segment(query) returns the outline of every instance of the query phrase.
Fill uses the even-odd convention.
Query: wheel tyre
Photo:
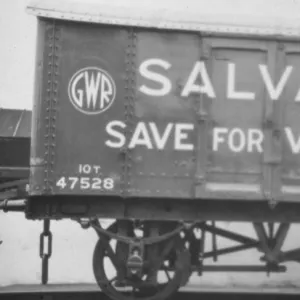
[[[105,271],[104,266],[105,248],[100,238],[95,247],[93,257],[93,269],[95,278],[99,286],[103,292],[111,298],[115,300],[124,300],[133,299],[133,297],[123,295],[123,294],[115,289],[112,285],[108,283],[108,279]],[[184,273],[186,268],[185,259],[185,251],[178,253],[178,258],[176,264],[176,270],[173,278],[171,284],[167,284],[160,293],[150,296],[142,297],[142,299],[147,300],[164,300],[168,298],[178,291],[181,285]]]

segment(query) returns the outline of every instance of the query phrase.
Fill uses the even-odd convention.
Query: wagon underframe
[[[42,283],[47,285],[48,279],[48,261],[52,252],[52,235],[50,229],[50,220],[69,218],[80,223],[83,228],[94,228],[99,238],[94,254],[94,274],[102,290],[107,287],[102,285],[107,278],[99,268],[99,255],[103,260],[106,254],[118,271],[125,263],[127,272],[137,272],[141,269],[149,271],[146,266],[162,259],[163,254],[155,252],[157,247],[162,247],[166,251],[164,262],[168,262],[167,266],[163,265],[158,268],[157,272],[180,274],[180,285],[178,279],[171,277],[167,285],[172,290],[176,290],[187,283],[192,273],[200,276],[205,272],[261,272],[272,273],[287,272],[286,262],[300,262],[300,248],[281,251],[292,223],[299,223],[298,203],[271,203],[265,202],[204,200],[200,201],[168,201],[164,199],[153,200],[145,199],[122,199],[110,198],[99,200],[92,197],[54,197],[34,197],[23,200],[5,200],[0,205],[3,210],[25,211],[27,219],[44,219],[44,231],[41,235]],[[249,250],[256,249],[261,253],[260,264],[234,265],[217,264],[218,257]],[[243,222],[252,223],[256,234],[255,238],[216,226],[218,221]],[[126,283],[133,287],[133,292],[142,290],[148,284],[147,280],[137,284],[135,280],[125,281],[116,276],[109,281],[116,281],[116,287],[111,291],[105,292],[124,296],[122,289]],[[181,244],[188,255],[178,256],[174,266],[170,261],[170,250],[172,246],[177,249]],[[132,226],[142,229],[143,233],[152,232],[149,236],[138,238],[129,233]],[[235,242],[235,245],[219,248],[219,237]],[[106,218],[116,220],[109,228],[101,228],[101,220]],[[111,240],[123,245],[122,251],[112,248]],[[205,246],[208,242],[211,233],[211,251],[205,251]],[[165,289],[161,288],[161,292],[155,292],[153,297],[163,296]],[[49,239],[48,244],[49,249],[44,249],[45,239]],[[206,260],[212,258],[215,263],[205,264]],[[118,226],[114,231],[109,231],[113,226]]]

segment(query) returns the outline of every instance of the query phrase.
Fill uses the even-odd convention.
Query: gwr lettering
[[[144,61],[140,64],[139,71],[142,77],[153,82],[158,83],[161,87],[157,88],[149,87],[149,83],[144,83],[139,87],[139,91],[149,96],[156,97],[160,97],[168,95],[172,89],[172,83],[170,79],[158,71],[150,70],[152,68],[156,66],[156,69],[162,68],[165,70],[169,70],[172,66],[169,62],[161,59],[156,59],[152,58]],[[202,61],[197,61],[194,65],[180,93],[181,97],[188,97],[192,94],[204,94],[211,98],[216,98],[217,96],[212,82],[209,76],[205,63]],[[279,99],[293,71],[293,66],[287,66],[280,75],[278,82],[274,82],[266,64],[258,64],[257,69],[259,75],[268,93],[271,100],[275,101]],[[247,90],[238,90],[236,83],[236,79],[242,71],[241,68],[238,68],[235,63],[227,63],[227,92],[226,94],[228,99],[243,100],[248,100],[252,101],[256,99],[256,95],[255,92]],[[300,101],[300,89],[299,87],[294,99],[296,101]],[[201,80],[201,85],[197,82],[199,77]]]
[[[91,108],[95,109],[97,104],[101,110],[111,101],[111,97],[113,93],[113,88],[110,81],[105,75],[98,72],[96,73],[90,73],[86,71],[78,75],[75,79],[71,89],[72,95],[75,102],[79,107],[83,107],[84,103],[84,97],[86,97],[86,102],[87,108]],[[83,81],[82,84],[83,89],[77,88],[80,81]]]

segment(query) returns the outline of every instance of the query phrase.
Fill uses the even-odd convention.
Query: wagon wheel
[[[181,284],[186,264],[186,258],[184,249],[184,245],[180,241],[179,235],[175,240],[180,243],[176,245],[176,248],[174,252],[175,244],[172,250],[173,262],[170,269],[170,252],[162,255],[163,247],[159,247],[158,254],[163,256],[159,261],[159,271],[154,275],[155,279],[153,281],[153,271],[151,275],[148,269],[144,270],[142,276],[138,280],[134,280],[126,276],[126,264],[128,245],[112,240],[107,237],[102,237],[98,240],[94,251],[93,260],[93,269],[96,280],[102,291],[114,300],[128,300],[132,299],[155,300],[161,300],[167,298],[177,291]],[[114,233],[117,233],[117,222],[110,226],[107,230]],[[134,236],[133,232],[128,236]],[[151,261],[149,265],[154,264]]]

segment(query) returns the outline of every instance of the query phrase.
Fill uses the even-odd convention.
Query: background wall
[[[0,35],[1,39],[0,56],[0,66],[1,70],[0,77],[0,106],[7,108],[22,108],[31,109],[33,89],[33,85],[35,52],[36,28],[36,21],[34,17],[25,13],[25,7],[28,1],[24,0],[11,0],[9,1],[1,1],[0,6]]]
[[[35,18],[25,13],[26,0],[11,0],[9,1],[1,1],[0,18],[0,107],[7,108],[21,108],[31,109],[33,89],[36,24]],[[3,243],[0,247],[0,286],[4,286],[16,284],[39,284],[41,276],[41,262],[39,256],[39,236],[42,230],[42,222],[26,220],[23,214],[17,213],[4,213],[0,212],[0,239]],[[78,224],[71,221],[53,221],[50,226],[53,233],[53,254],[50,260],[50,268],[49,283],[95,283],[92,271],[92,254],[96,239],[96,234],[91,230],[83,230]],[[264,274],[205,274],[201,280],[193,278],[192,285],[239,287],[300,287],[300,267],[296,264],[291,262],[289,271],[285,274],[276,274],[268,277]],[[258,264],[260,255],[257,251],[248,251],[241,254],[234,254],[220,259],[220,263],[228,263]],[[229,229],[236,230],[254,237],[253,229],[250,224],[220,223],[219,225]],[[284,248],[300,247],[299,234],[300,226],[293,226]],[[221,241],[221,245],[227,245],[227,241]]]

